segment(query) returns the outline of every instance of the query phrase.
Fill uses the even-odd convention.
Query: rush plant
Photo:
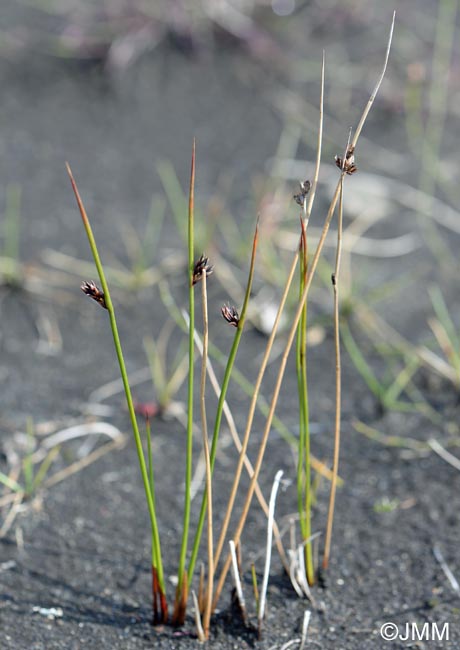
[[[244,328],[254,275],[259,234],[258,219],[255,228],[245,293],[241,309],[226,303],[221,310],[224,321],[235,330],[233,341],[226,363],[220,390],[208,358],[213,346],[209,340],[207,284],[213,268],[205,254],[198,256],[195,245],[195,182],[196,160],[195,141],[192,150],[188,205],[187,250],[188,313],[176,317],[185,321],[188,338],[187,426],[184,458],[185,488],[182,531],[177,574],[177,584],[171,620],[175,626],[184,623],[201,542],[206,524],[207,550],[207,578],[202,572],[198,597],[192,592],[199,638],[204,642],[209,636],[212,615],[218,604],[232,560],[232,553],[224,554],[231,539],[233,551],[240,549],[242,535],[255,492],[265,511],[267,509],[258,482],[291,349],[296,339],[296,363],[299,400],[299,430],[297,469],[297,498],[302,539],[299,563],[306,594],[318,571],[313,560],[311,516],[313,487],[311,468],[313,463],[310,451],[307,367],[307,301],[331,222],[338,207],[338,221],[335,269],[332,278],[334,324],[335,386],[336,403],[333,464],[329,475],[331,488],[322,567],[327,568],[330,556],[340,450],[341,390],[339,286],[342,222],[345,180],[356,172],[355,155],[359,138],[386,71],[394,24],[394,16],[383,68],[354,133],[350,133],[342,157],[336,157],[338,181],[324,221],[321,236],[311,259],[308,244],[308,226],[313,206],[320,170],[323,125],[324,57],[323,61],[316,165],[313,180],[301,182],[301,192],[294,197],[301,208],[299,243],[296,248],[271,332],[268,338],[256,380],[251,390],[250,403],[243,435],[240,440],[233,423],[232,433],[239,453],[228,500],[219,534],[215,536],[213,517],[213,478],[223,416],[232,423],[231,412],[227,403],[227,394]],[[155,481],[161,480],[154,471],[150,424],[147,417],[147,460],[139,428],[119,336],[113,302],[91,226],[70,168],[68,172],[99,277],[101,288],[94,282],[85,282],[82,288],[108,315],[126,397],[151,526],[153,617],[155,623],[169,621],[160,534],[155,505]],[[266,410],[266,418],[255,462],[249,463],[247,452],[264,378],[288,296],[295,290],[294,279],[300,270],[296,310],[284,346],[272,396]],[[195,355],[198,348],[201,355],[199,394],[202,442],[206,469],[206,480],[194,536],[190,544],[192,485],[195,382]],[[212,435],[208,436],[207,382],[209,378],[218,396]],[[231,532],[230,525],[241,487],[241,477],[246,467],[250,480],[235,529]],[[279,532],[273,517],[274,496],[270,510],[267,555],[269,559],[273,533],[282,558],[286,558]],[[199,284],[201,288],[202,338],[197,334],[195,322],[195,293]],[[263,615],[268,569],[266,560],[263,587],[258,605],[260,626]],[[289,562],[283,562],[289,573]]]

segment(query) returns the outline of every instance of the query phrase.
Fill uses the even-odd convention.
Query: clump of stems
[[[217,452],[217,447],[224,408],[227,392],[233,368],[241,338],[246,318],[247,309],[251,292],[255,265],[255,261],[258,239],[258,219],[257,221],[253,241],[250,266],[245,294],[241,311],[239,315],[234,339],[229,354],[224,374],[216,412],[210,455],[211,471],[213,471]],[[193,575],[199,548],[205,518],[207,497],[205,491],[203,498],[195,537],[188,572],[190,580]],[[214,558],[214,564],[216,567],[219,557],[219,553],[215,551]],[[246,455],[244,452],[243,463]]]
[[[300,299],[282,356],[268,415],[262,435],[257,458],[254,467],[254,471],[243,506],[242,511],[232,538],[238,545],[243,531],[262,464],[275,411],[277,404],[289,354],[295,337],[302,313],[323,248],[338,201],[344,176],[346,172],[342,172],[333,195],[325,220],[320,238],[315,253],[308,271],[303,292]],[[299,255],[297,250],[273,327],[255,386],[253,399],[251,405],[240,458],[242,464],[241,455],[246,452],[256,401],[263,375],[286,299],[294,274]],[[349,147],[354,152],[363,127],[384,77],[387,65],[392,39],[394,24],[394,13],[382,72],[364,110]],[[213,606],[216,606],[224,584],[230,565],[230,556],[227,556],[216,586]],[[241,472],[239,463],[235,482],[238,483]],[[237,489],[237,485],[232,488],[231,500],[233,496]],[[230,517],[226,516],[224,525],[228,526]],[[217,556],[220,547],[218,545]]]
[[[340,267],[344,179],[356,171],[354,156],[359,137],[385,73],[392,38],[394,16],[383,69],[362,115],[353,137],[348,143],[343,158],[335,158],[341,173],[323,225],[322,232],[311,262],[308,257],[308,225],[318,182],[321,154],[323,125],[324,55],[322,65],[320,113],[315,171],[313,181],[305,181],[295,199],[302,208],[300,238],[253,390],[242,441],[238,438],[239,455],[235,474],[217,543],[214,550],[212,502],[212,477],[216,458],[222,415],[228,418],[226,396],[245,322],[253,279],[259,229],[257,220],[254,236],[246,290],[241,311],[226,304],[222,309],[222,317],[235,328],[235,336],[228,356],[218,400],[211,442],[209,446],[206,404],[206,388],[207,374],[211,375],[208,362],[208,328],[207,277],[213,270],[204,254],[195,262],[194,237],[195,182],[195,141],[192,148],[188,209],[188,383],[185,467],[185,489],[182,534],[178,566],[178,578],[172,622],[181,626],[185,620],[189,589],[192,582],[204,527],[207,519],[207,586],[202,572],[198,599],[193,593],[200,641],[209,637],[211,615],[217,605],[231,562],[231,553],[225,557],[216,586],[213,573],[220,560],[227,536],[244,465],[248,468],[250,483],[235,530],[231,536],[234,546],[238,548],[254,493],[259,491],[258,481],[293,340],[297,340],[296,357],[299,404],[299,429],[297,479],[297,492],[302,540],[299,561],[305,580],[305,593],[316,577],[311,542],[311,512],[312,498],[307,371],[307,299],[333,216],[338,203],[338,235],[335,270],[333,277],[336,369],[336,405],[334,457],[331,479],[331,490],[323,566],[327,567],[329,561],[338,471],[340,436],[340,405],[341,387],[338,278]],[[93,282],[84,283],[82,290],[107,311],[125,392],[151,525],[153,617],[154,622],[167,622],[168,614],[160,540],[156,516],[153,461],[150,420],[146,418],[148,463],[145,457],[121,346],[113,304],[91,226],[70,168],[67,164],[70,178],[99,277],[101,289]],[[247,451],[261,386],[299,260],[300,274],[298,304],[284,348],[255,463],[248,466]],[[195,286],[201,282],[203,332],[200,395],[201,424],[206,471],[206,481],[187,568],[191,512],[193,458],[195,321]],[[273,515],[276,492],[282,474],[278,472],[270,501],[268,541],[267,548],[271,550],[272,532],[277,530]],[[263,584],[258,598],[259,630],[262,623],[269,566],[268,553]]]
[[[311,464],[309,418],[308,384],[307,371],[307,301],[305,301],[298,326],[296,354],[296,364],[299,399],[299,430],[297,472],[297,489],[298,507],[301,533],[304,543],[305,563],[308,583],[312,585],[315,579],[312,546],[310,541],[311,535],[311,509],[312,505],[311,486]],[[305,181],[301,186],[302,190],[301,194],[294,197],[296,201],[302,206],[301,221],[301,234],[299,246],[300,266],[299,295],[299,301],[304,291],[308,272],[308,250],[307,229],[312,208],[319,176],[322,146],[325,60],[323,52],[321,80],[321,89],[319,113],[320,117],[318,131],[317,154],[314,179],[312,189],[309,181]],[[307,204],[307,198],[311,188],[312,191]],[[298,201],[301,196],[302,202]]]

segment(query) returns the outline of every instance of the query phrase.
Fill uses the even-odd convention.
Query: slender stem
[[[188,262],[189,302],[189,365],[188,388],[188,405],[186,455],[185,490],[184,505],[183,532],[180,555],[178,574],[179,579],[176,602],[184,596],[186,600],[186,594],[182,594],[184,587],[184,578],[190,521],[192,468],[193,442],[193,408],[194,386],[194,322],[195,318],[193,277],[194,265],[194,196],[195,174],[195,156],[196,148],[194,139],[192,150],[189,196],[188,213]]]
[[[301,331],[303,314],[299,323],[296,341],[296,366],[299,409],[299,434],[297,456],[297,497],[300,527],[302,535],[305,538],[306,520],[306,514],[304,509],[303,500],[305,481],[304,459],[305,437],[305,422],[303,417],[302,400],[304,395],[303,391],[302,372],[302,344]],[[299,287],[299,300],[301,297],[304,286],[303,264],[301,264]],[[301,251],[301,261],[302,259],[302,249]]]
[[[303,305],[307,297],[316,268],[324,245],[331,221],[338,199],[342,182],[342,177],[338,183],[331,202],[329,209],[306,282],[303,294],[298,306],[283,355],[266,425],[262,438],[258,457],[254,469],[254,473],[237,527],[236,533],[233,537],[234,541],[238,544],[245,523],[254,491],[254,487],[258,477],[263,459],[268,438],[288,357],[302,311]],[[365,108],[353,138],[352,145],[356,147],[362,129],[381,84],[386,70],[393,33],[395,15],[394,13],[383,68],[377,83]],[[228,556],[216,587],[213,606],[215,607],[220,596],[230,564],[230,560]],[[295,261],[298,257],[298,252],[296,252]],[[295,264],[292,269],[295,270]]]
[[[339,301],[339,280],[342,243],[343,209],[343,178],[344,174],[342,173],[341,177],[337,232],[337,244],[335,269],[332,279],[334,294],[334,333],[336,368],[336,398],[334,443],[333,474],[330,489],[330,494],[328,515],[325,540],[325,547],[323,561],[323,568],[327,570],[329,562],[332,536],[332,531],[334,515],[340,447],[341,419],[341,366],[340,343],[340,324]]]
[[[259,218],[257,221],[253,241],[251,259],[246,290],[237,328],[234,339],[228,358],[218,402],[210,454],[211,470],[213,472],[217,450],[217,446],[222,417],[228,387],[241,338],[245,322],[247,309],[251,292],[254,273],[255,261],[258,239]],[[199,519],[188,570],[189,583],[192,579],[198,552],[205,518],[207,497],[205,492],[203,496]],[[214,559],[214,566],[216,566],[218,560]]]
[[[246,605],[240,576],[239,569],[237,554],[233,540],[229,541],[232,571],[234,580],[235,588],[236,593],[242,616],[245,623],[246,623]]]
[[[150,420],[147,416],[146,421],[146,430],[147,444],[148,464],[149,480],[153,503],[155,504],[154,476],[153,461],[153,456],[151,438],[151,429]]]
[[[239,453],[241,452],[241,441],[239,437],[233,417],[227,402],[224,402],[223,410],[233,441]],[[273,523],[273,530],[278,551],[285,570],[288,574],[290,569],[288,559],[282,543],[281,533],[275,520]],[[207,372],[212,386],[217,397],[221,394],[221,390],[211,362],[208,358],[207,367]],[[258,483],[256,483],[255,494],[264,513],[268,518],[269,512],[269,508],[264,496]],[[250,479],[253,474],[253,468],[249,458],[245,456],[244,464]],[[196,332],[195,340],[198,350],[202,354],[204,349],[197,333]]]
[[[194,591],[192,591],[192,598],[194,606],[195,614],[195,620],[197,631],[197,635],[199,642],[204,643],[207,639],[202,624],[200,614],[200,609],[198,600]]]
[[[307,326],[307,302],[305,301],[297,333],[297,366],[299,401],[299,424],[298,475],[297,480],[299,513],[301,529],[303,540],[308,540],[311,536],[311,473],[310,450],[309,419],[308,385],[307,376],[306,340]],[[305,223],[302,222],[300,278],[300,298],[304,289],[308,267],[308,255]],[[306,543],[305,548],[305,555],[308,584],[314,584],[314,569],[311,543]]]
[[[273,527],[276,498],[280,482],[283,475],[283,471],[279,470],[276,475],[273,484],[270,497],[269,506],[269,513],[267,531],[267,537],[265,561],[263,579],[260,592],[260,597],[258,605],[258,629],[259,639],[261,638],[262,626],[265,613],[266,598],[268,587],[269,573],[271,561]]]
[[[282,314],[294,275],[299,255],[297,250],[290,269],[286,286],[282,296],[271,334],[268,341],[256,381],[254,386],[254,390],[249,409],[245,431],[243,437],[242,446],[238,461],[237,467],[235,471],[235,475],[225,513],[220,536],[217,545],[214,558],[215,565],[217,566],[224,544],[241,476],[244,460],[246,455],[257,401],[262,381]],[[237,544],[239,540],[234,541]]]
[[[272,329],[264,354],[257,378],[255,382],[247,419],[241,450],[229,499],[214,559],[216,567],[219,560],[224,544],[242,472],[243,460],[246,454],[256,407],[261,385],[277,332],[282,313],[283,313],[287,298],[294,276],[300,253],[297,249],[291,266]],[[322,69],[322,80],[320,110],[320,117],[318,138],[317,161],[314,180],[311,191],[307,212],[307,222],[310,215],[316,193],[319,171],[321,152],[323,125],[324,70],[325,59],[323,52]],[[216,601],[215,597],[214,606]]]
[[[282,382],[289,354],[297,329],[303,308],[304,303],[307,297],[315,271],[325,242],[329,227],[338,198],[340,187],[340,182],[339,182],[334,194],[317,248],[315,253],[302,296],[300,300],[282,357],[277,379],[265,427],[260,445],[259,452],[254,468],[254,475],[251,481],[241,515],[235,532],[233,536],[235,544],[239,543],[251,502],[254,491],[254,487],[260,471],[266,447],[273,417],[277,403]],[[230,565],[228,556],[221,573],[215,592],[214,601],[214,607],[216,606]],[[298,258],[298,251],[295,256]]]
[[[181,329],[188,331],[188,317],[185,319],[174,301],[169,288],[166,283],[162,282],[159,285],[160,295],[163,302],[174,321]],[[253,385],[237,368],[233,368],[232,375],[237,384],[250,399],[253,394]],[[296,439],[285,424],[275,415],[273,420],[273,424],[285,441],[292,446],[296,446]],[[326,465],[311,454],[311,464],[313,469],[322,476],[330,481],[332,477],[332,473]],[[225,366],[228,358],[210,341],[209,346],[210,355],[221,365]],[[261,394],[257,403],[257,407],[263,416],[268,416],[269,405]],[[338,484],[341,485],[344,481],[339,477]]]
[[[163,576],[163,568],[161,546],[157,526],[155,526],[155,532],[152,531],[151,542],[151,558],[152,580],[153,614],[153,623],[166,622],[167,618],[167,612],[164,589],[159,583],[159,567]],[[155,507],[155,491],[153,461],[152,445],[151,440],[151,429],[150,420],[147,416],[146,421],[147,453],[148,455],[148,468],[150,487],[154,509]]]
[[[312,495],[311,474],[312,458],[310,448],[309,407],[308,392],[307,361],[306,353],[307,339],[307,301],[305,301],[301,327],[302,337],[301,345],[302,357],[302,380],[304,388],[302,403],[304,426],[304,457],[305,479],[304,491],[305,509],[305,528],[303,536],[304,542],[312,537],[311,522]],[[314,185],[316,189],[320,167],[322,144],[325,73],[325,54],[323,50],[321,81],[320,112],[320,121],[318,133],[317,155]],[[314,198],[310,196],[310,202],[304,220],[304,240],[303,275],[302,288],[304,288],[308,271],[308,249],[307,228]],[[305,547],[306,579],[309,585],[313,585],[315,580],[313,549],[311,541],[307,541]]]
[[[70,167],[66,162],[67,169],[80,213],[100,280],[109,317],[116,352],[123,384],[139,462],[152,529],[152,533],[158,534],[154,505],[149,481],[149,477],[145,461],[141,438],[138,426],[130,387],[117,326],[115,313],[104,271],[90,223]],[[160,587],[164,590],[164,579],[162,567],[158,566]]]
[[[154,480],[153,457],[151,439],[151,430],[150,419],[146,418],[146,425],[147,448],[148,460],[148,468],[150,488],[151,492],[154,509],[155,509],[155,493]],[[159,536],[156,534],[152,536],[152,566],[158,570],[158,565],[162,565],[162,556]]]
[[[251,567],[251,572],[253,588],[254,597],[255,603],[255,607],[256,611],[259,611],[259,593],[257,581],[257,576],[254,562],[252,562]]]
[[[206,385],[208,350],[208,318],[207,295],[206,287],[207,283],[205,270],[202,275],[202,302],[203,324],[203,346],[201,376],[200,396],[203,444],[206,467],[207,518],[208,522],[207,533],[208,555],[208,584],[206,594],[206,600],[203,618],[203,625],[205,638],[209,637],[210,619],[212,606],[214,574],[213,553],[213,520],[212,497],[212,472],[209,449],[207,424],[205,391]]]
[[[387,68],[394,30],[396,11],[394,11],[393,14],[389,37],[387,43],[387,47],[384,62],[381,73],[371,94],[367,104],[363,112],[350,145],[355,148],[359,139],[363,127],[374,102],[377,94],[383,81]]]

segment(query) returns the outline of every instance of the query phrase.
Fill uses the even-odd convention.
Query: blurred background
[[[326,55],[326,75],[323,162],[317,206],[311,221],[312,241],[319,229],[336,174],[333,156],[343,151],[350,127],[355,126],[381,69],[394,6],[374,0],[245,0],[157,1],[9,0],[0,8],[0,77],[3,97],[0,108],[0,212],[2,216],[0,272],[6,286],[20,284],[40,300],[56,298],[63,287],[75,286],[73,260],[89,260],[89,252],[66,177],[64,161],[70,162],[109,263],[127,273],[176,264],[184,242],[182,189],[187,186],[192,137],[197,137],[197,195],[202,216],[197,247],[217,247],[236,274],[247,255],[255,215],[262,213],[262,254],[259,269],[264,282],[276,293],[286,273],[277,261],[295,248],[297,237],[297,210],[292,198],[300,182],[313,174],[318,123],[320,63],[324,48]],[[399,284],[399,289],[387,305],[395,325],[417,331],[421,315],[433,309],[426,283],[442,283],[445,302],[456,289],[459,196],[457,152],[459,73],[456,0],[408,0],[398,5],[394,39],[388,71],[357,150],[358,174],[349,181],[343,295]],[[5,292],[0,306],[5,313]]]
[[[355,127],[382,68],[393,10],[397,10],[394,38],[386,76],[355,153],[358,172],[346,182],[344,252],[341,292],[349,380],[372,396],[369,402],[350,394],[344,411],[372,416],[394,408],[439,422],[439,403],[455,404],[460,383],[459,303],[458,296],[459,193],[458,134],[460,79],[457,0],[407,0],[403,3],[385,3],[374,0],[106,0],[4,0],[0,9],[0,229],[1,403],[7,411],[6,430],[24,425],[25,414],[38,419],[82,413],[98,387],[118,376],[106,325],[79,292],[80,282],[96,276],[64,166],[69,161],[88,210],[116,297],[131,372],[145,364],[144,336],[165,351],[163,367],[154,369],[155,399],[166,407],[182,384],[166,387],[176,363],[174,337],[161,328],[174,315],[170,297],[184,302],[186,192],[193,136],[197,141],[197,251],[205,250],[216,264],[211,299],[241,303],[255,216],[261,214],[261,238],[251,320],[256,332],[267,334],[298,237],[298,208],[292,198],[302,181],[313,176],[318,126],[322,50],[326,53],[324,142],[318,194],[310,224],[310,245],[317,239],[337,175],[334,157],[343,153],[350,127]],[[326,254],[311,296],[312,349],[330,337],[331,291],[330,276],[335,244],[333,224]],[[219,344],[222,328],[220,323],[210,325]],[[151,387],[142,396],[151,400]]]
[[[69,482],[63,479],[131,438],[112,341],[103,311],[79,291],[82,281],[98,279],[64,165],[69,161],[91,220],[112,290],[126,359],[136,401],[165,418],[154,422],[154,451],[161,459],[162,521],[168,545],[177,547],[181,493],[175,468],[182,473],[187,365],[181,308],[187,306],[186,257],[186,213],[192,139],[197,140],[196,251],[208,254],[215,269],[209,281],[212,358],[219,379],[235,331],[220,319],[221,303],[241,305],[256,217],[260,214],[260,236],[249,326],[244,334],[229,395],[238,429],[243,427],[251,387],[299,236],[298,183],[313,177],[318,129],[322,54],[326,56],[323,149],[318,191],[309,226],[309,251],[314,250],[339,173],[333,157],[343,155],[350,128],[355,128],[382,69],[393,11],[397,11],[389,67],[356,149],[357,174],[346,178],[343,250],[340,285],[343,376],[343,476],[346,480],[337,522],[340,571],[357,578],[342,601],[347,607],[360,597],[375,615],[430,602],[437,565],[431,550],[435,533],[446,543],[452,560],[459,557],[454,478],[445,460],[458,468],[460,367],[459,232],[460,165],[458,161],[460,105],[459,0],[98,0],[2,0],[0,7],[0,505],[4,516],[0,529],[15,567],[24,532],[37,573],[5,571],[11,593],[27,595],[34,606],[50,588],[42,564],[59,585],[67,579],[79,587],[67,597],[72,608],[88,592],[88,621],[96,609],[91,594],[119,590],[118,575],[103,567],[95,583],[94,556],[119,557],[119,577],[135,555],[142,567],[149,551],[140,552],[137,532],[144,517],[131,449],[108,457]],[[337,231],[334,219],[309,299],[309,365],[312,448],[320,459],[331,459],[334,416],[334,342],[331,280]],[[288,447],[298,430],[294,363],[290,359],[261,485],[267,495],[276,468],[294,476],[295,456]],[[225,429],[217,481],[231,479],[235,452]],[[264,380],[260,408],[270,396],[283,343],[283,332]],[[73,548],[88,549],[88,561],[69,569],[55,561],[58,543],[63,564]],[[356,613],[341,609],[344,618],[322,627],[339,635]],[[319,517],[324,517],[327,484],[316,480]],[[39,489],[62,481],[42,509]],[[248,530],[255,538],[266,526],[261,520]],[[36,518],[16,517],[33,505]],[[288,304],[287,318],[296,303],[297,285]],[[292,612],[286,609],[286,631],[292,628]],[[33,635],[36,622],[20,629]],[[412,573],[403,567],[410,553]],[[111,621],[113,602],[104,604]],[[13,615],[10,628],[15,635],[18,625]],[[254,439],[263,419],[257,414]],[[202,447],[197,434],[196,459]],[[109,625],[99,632],[105,641]]]

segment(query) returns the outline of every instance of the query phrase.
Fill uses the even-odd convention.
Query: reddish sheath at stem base
[[[152,564],[152,598],[153,618],[152,622],[154,626],[161,623],[167,623],[168,617],[168,608],[165,595],[161,589],[158,579],[157,569]]]
[[[178,627],[183,625],[185,621],[186,610],[188,597],[188,589],[187,574],[185,571],[183,578],[182,584],[183,585],[179,584],[176,591],[176,596],[173,616],[172,621],[173,625],[178,626]]]

